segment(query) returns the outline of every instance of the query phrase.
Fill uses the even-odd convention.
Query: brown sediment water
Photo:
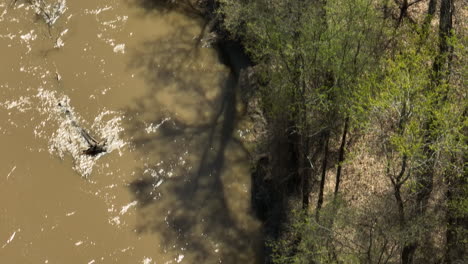
[[[260,225],[250,214],[250,182],[248,158],[237,122],[241,119],[237,110],[236,86],[228,67],[222,64],[215,49],[201,47],[198,36],[203,31],[204,21],[195,16],[140,3],[151,1],[116,0],[44,1],[34,6],[28,1],[0,0],[0,263],[214,263],[257,263],[260,240]],[[88,144],[79,133],[84,129],[97,139],[106,142],[107,152],[93,157],[82,154]]]

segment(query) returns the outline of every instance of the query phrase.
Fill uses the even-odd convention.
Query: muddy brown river
[[[139,263],[143,264],[184,263],[257,263],[260,247],[260,225],[250,213],[250,182],[248,156],[242,137],[246,133],[237,125],[241,119],[232,73],[220,60],[218,52],[214,48],[204,47],[198,38],[205,22],[195,16],[161,9],[142,0],[66,0],[27,1],[0,0],[0,264],[44,263],[56,264]],[[81,128],[106,145],[107,152],[92,156],[84,155],[87,144],[80,133]]]

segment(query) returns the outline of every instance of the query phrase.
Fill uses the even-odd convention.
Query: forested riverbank
[[[450,0],[407,1],[345,0],[264,0],[242,1],[206,1],[211,8],[208,17],[219,43],[234,41],[240,44],[254,65],[243,72],[248,75],[247,92],[253,121],[265,120],[265,125],[257,132],[252,164],[252,207],[264,225],[266,263],[460,263],[466,260],[467,216],[467,186],[466,169],[467,151],[466,28],[467,10],[462,1]]]
[[[0,66],[0,145],[9,151],[0,152],[0,201],[0,263],[206,263],[323,264],[327,263],[406,264],[457,264],[466,263],[468,232],[467,51],[468,10],[464,0],[44,0],[11,0],[0,2],[0,55],[6,62]]]

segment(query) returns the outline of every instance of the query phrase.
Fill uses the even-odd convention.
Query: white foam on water
[[[68,31],[68,29],[65,29],[65,30],[61,32],[59,36],[56,40],[55,45],[54,43],[54,48],[60,48],[64,46],[65,44],[65,43],[62,38]]]
[[[160,186],[164,181],[163,179],[160,179],[156,184],[155,186],[156,188]]]
[[[172,119],[169,117],[168,117],[164,119],[159,123],[155,125],[152,123],[149,124],[145,129],[146,133],[148,134],[153,133],[157,131],[161,125],[162,125],[166,122]]]
[[[122,121],[122,116],[118,115],[119,113],[112,111],[103,111],[95,118],[92,126],[92,130],[97,132],[101,138],[103,138],[107,143],[106,145],[108,154],[114,150],[118,150],[120,157],[122,154],[120,150],[127,144],[118,136],[123,130],[121,123]],[[106,121],[104,120],[109,119]]]
[[[138,202],[139,201],[134,201],[122,207],[120,211],[120,215],[122,215],[126,213],[130,208],[136,206]]]
[[[91,10],[87,9],[85,9],[84,13],[87,14],[92,14],[97,15],[101,13],[102,12],[112,9],[110,6],[104,6],[106,7]]]
[[[126,143],[120,138],[119,133],[124,130],[121,126],[121,118],[116,112],[110,111],[102,111],[94,120],[92,126],[87,126],[87,122],[76,113],[70,103],[70,98],[65,95],[60,95],[55,91],[51,91],[40,88],[37,97],[40,101],[37,109],[43,114],[47,115],[46,119],[41,122],[35,129],[36,136],[49,138],[49,153],[59,156],[62,160],[67,155],[71,156],[74,162],[74,169],[81,175],[86,177],[90,175],[99,158],[118,149],[121,156],[120,150]],[[90,147],[82,135],[80,130],[90,127],[90,133],[94,136],[106,142],[106,151],[95,156],[86,155],[82,152]],[[43,132],[52,125],[56,125],[59,127],[50,135]]]
[[[7,14],[7,9],[5,8],[2,13],[1,15],[0,13],[0,21],[3,21],[4,20],[4,16]],[[4,6],[2,3],[0,7],[4,7]]]
[[[26,34],[20,36],[20,37],[24,42],[28,42],[32,40],[35,40],[37,38],[37,34],[34,34],[34,30],[32,30]]]
[[[122,27],[126,22],[128,20],[128,16],[117,16],[117,18],[113,20],[103,22],[102,25],[106,26],[112,29],[117,29],[118,27]],[[118,25],[119,24],[121,25]]]
[[[151,168],[146,168],[143,173],[144,174],[149,174],[152,176],[150,177],[156,178],[154,177],[159,177],[159,175],[157,171]]]
[[[13,109],[15,109],[21,112],[24,112],[31,109],[31,102],[29,97],[26,97],[22,96],[17,100],[8,100],[2,103],[0,103],[0,106],[8,110]]]
[[[120,53],[124,54],[125,52],[125,44],[117,44],[113,49],[114,52],[116,53]]]
[[[152,262],[152,258],[146,257],[144,258],[142,263],[145,264],[151,264]]]
[[[37,34],[34,33],[34,30],[32,30],[26,34],[20,35],[21,42],[26,44],[26,46],[28,50],[26,53],[27,54],[32,51],[31,42],[37,39]]]
[[[133,250],[135,248],[131,247],[128,247],[119,251],[124,252],[125,252],[129,250]]]
[[[54,48],[60,48],[64,46],[65,44],[63,40],[62,40],[60,36],[59,38],[57,38],[55,45],[54,43]]]
[[[6,247],[8,244],[12,242],[15,237],[16,233],[20,231],[20,229],[17,229],[19,230],[13,232],[13,233],[2,247],[2,249]]]
[[[66,5],[66,0],[60,0],[53,4],[48,4],[44,3],[46,2],[33,0],[32,3],[35,11],[37,15],[42,16],[42,17],[47,24],[51,26],[52,25],[56,23],[56,22],[61,16],[68,9]]]
[[[6,178],[8,180],[12,173],[15,171],[16,167],[17,166],[14,166],[9,173]]]
[[[117,217],[114,217],[110,219],[109,218],[109,223],[113,225],[117,225],[117,226],[121,224],[120,217],[116,216]]]
[[[7,38],[11,40],[12,40],[17,36],[11,33],[8,34],[2,35],[0,35],[0,38]]]

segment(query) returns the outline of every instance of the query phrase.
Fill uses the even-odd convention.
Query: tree
[[[467,215],[459,214],[466,201],[466,181],[461,175],[466,172],[466,148],[462,147],[466,139],[466,104],[461,82],[453,80],[454,62],[459,61],[454,43],[453,20],[454,5],[452,0],[442,0],[439,16],[439,30],[435,29],[431,23],[437,11],[437,0],[430,0],[419,26],[408,10],[422,1],[395,1],[400,14],[390,21],[387,15],[387,1],[361,0],[313,0],[262,0],[244,1],[222,0],[220,12],[225,30],[239,40],[256,65],[255,72],[260,87],[257,93],[268,123],[269,138],[267,142],[272,183],[268,186],[270,210],[265,217],[267,236],[272,242],[269,248],[271,254],[278,263],[328,263],[346,260],[384,263],[395,260],[397,254],[400,263],[429,262],[431,257],[428,252],[441,244],[422,243],[441,229],[439,203],[447,203],[447,247],[445,259],[449,262],[459,257],[465,249],[455,246],[463,235],[460,229]],[[340,203],[340,191],[349,138],[351,131],[377,135],[380,161],[386,168],[384,174],[391,188],[392,202],[383,201],[377,206],[388,206],[389,218],[398,220],[396,226],[377,216],[365,223],[365,228],[351,225],[352,233],[359,237],[348,243],[336,238],[336,229],[341,227],[340,210],[347,210],[346,205]],[[327,203],[326,184],[330,169],[336,166],[336,177],[331,203]],[[439,193],[445,189],[446,199],[430,202],[434,198],[433,191]],[[336,245],[345,245],[356,250],[356,254],[343,253],[343,247]],[[310,196],[317,197],[315,211],[310,207]],[[445,179],[445,185],[434,186],[434,180]],[[463,63],[458,62],[457,71],[463,68]],[[384,7],[384,14],[379,13],[381,3]]]

